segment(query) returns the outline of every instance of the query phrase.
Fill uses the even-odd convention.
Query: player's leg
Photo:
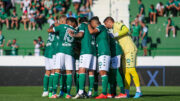
[[[96,69],[97,64],[96,66],[97,61],[96,63],[97,59],[96,56],[92,56],[92,57],[89,69],[88,71],[89,75],[89,83],[88,96],[89,98],[92,97],[92,92],[94,84],[94,80],[95,80],[94,76],[94,72]]]
[[[95,98],[98,99],[106,99],[107,97],[106,93],[107,94],[108,81],[108,77],[107,73],[109,69],[110,61],[110,56],[104,55],[100,56],[98,59],[99,69],[102,80],[102,94],[101,94]]]
[[[99,74],[97,68],[94,72],[94,83],[93,88],[94,86],[94,92],[93,97],[97,97],[98,95],[98,81],[99,79],[98,78]]]
[[[57,68],[56,65],[54,65],[55,69],[54,70],[55,74],[54,72],[53,83],[53,95],[56,95],[57,91],[58,84],[60,73],[60,67],[58,66]],[[53,55],[53,61],[57,60],[56,59],[56,55]],[[59,61],[61,61],[60,59]],[[54,62],[54,64],[55,64],[55,63]]]
[[[54,68],[54,69],[53,73],[54,71],[53,79],[53,96],[50,98],[57,98],[57,94],[56,96],[58,84],[60,72],[61,67],[63,67],[61,62],[63,62],[63,54],[61,53],[56,53],[58,54],[54,57],[55,63],[53,64],[55,64],[53,68]]]
[[[81,55],[79,61],[79,90],[77,94],[74,98],[74,99],[86,97],[82,94],[84,94],[85,85],[86,77],[86,68],[87,70],[90,66],[91,61],[92,57],[92,55],[90,54],[83,54],[85,55]]]
[[[108,74],[108,78],[111,78],[109,79],[108,80],[108,90],[107,97],[109,98],[113,98],[114,97],[116,92],[114,92],[115,90],[115,86],[114,85],[116,82],[116,73],[115,75],[116,71],[115,73],[113,68],[110,68]]]
[[[121,61],[122,59],[122,64],[124,77],[122,78],[124,78],[124,82],[125,92],[127,95],[128,98],[129,96],[129,92],[131,80],[131,78],[129,72],[125,69],[127,69],[126,66],[126,60],[124,55],[123,53],[122,57]]]
[[[74,65],[74,58],[72,56],[65,54],[65,56],[64,60],[66,60],[65,63],[66,77],[66,81],[67,87],[66,85],[67,89],[67,94],[63,97],[67,98],[71,98],[70,91],[71,93],[72,81],[72,73]]]
[[[136,66],[136,53],[138,52],[134,51],[136,52],[131,52],[127,54],[126,54],[125,58],[126,56],[126,69],[128,72],[129,73],[130,73],[133,79],[134,83],[136,87],[136,93],[134,97],[134,98],[138,98],[142,96],[141,90],[140,87],[140,82],[138,74],[137,74],[135,66]]]
[[[76,91],[76,95],[78,93],[79,89],[79,59],[75,61],[75,79]]]
[[[45,70],[46,70],[43,80],[43,92],[42,97],[44,97],[48,96],[48,87],[49,77],[51,73],[51,69],[50,65],[49,60],[48,58],[45,58]]]
[[[115,76],[117,84],[120,89],[120,94],[116,96],[114,97],[116,98],[125,98],[128,96],[125,94],[124,83],[122,77],[122,76],[119,70],[120,70],[121,56],[119,55],[117,56],[116,56],[112,58],[112,62],[113,74],[117,74]]]

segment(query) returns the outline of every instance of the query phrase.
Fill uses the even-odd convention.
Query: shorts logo
[[[129,63],[132,61],[129,59],[127,59],[126,62]]]

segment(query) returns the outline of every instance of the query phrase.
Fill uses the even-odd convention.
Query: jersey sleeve
[[[57,26],[53,28],[54,32],[59,32],[63,25],[58,25],[60,26]]]
[[[114,34],[118,34],[118,36],[124,36],[122,35],[128,34],[129,30],[124,24],[120,23],[115,23],[113,27],[114,27],[113,30]]]
[[[85,32],[85,28],[84,24],[80,24],[79,29],[78,27],[79,32]]]
[[[97,32],[100,32],[102,31],[102,28],[103,27],[99,26],[95,28],[99,31]]]

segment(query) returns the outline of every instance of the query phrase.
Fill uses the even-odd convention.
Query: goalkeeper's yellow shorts
[[[122,56],[122,64],[123,68],[136,67],[136,62],[137,64],[136,60],[137,62],[137,51],[132,52],[124,53]]]

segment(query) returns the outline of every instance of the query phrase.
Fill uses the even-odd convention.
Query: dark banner
[[[42,85],[44,73],[45,71],[43,67],[0,67],[0,86],[29,86],[38,85]],[[141,83],[141,85],[146,86],[180,86],[180,67],[165,67],[161,66],[157,67],[158,66],[153,66],[149,67],[145,66],[146,67],[137,67],[137,71],[139,75]]]

